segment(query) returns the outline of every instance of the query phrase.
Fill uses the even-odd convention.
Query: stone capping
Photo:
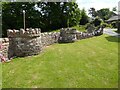
[[[26,30],[22,29],[18,30],[12,29],[14,30],[9,29],[7,30],[7,34],[9,38],[12,37],[10,38],[14,37],[12,38],[17,37],[21,37],[25,38],[30,37],[39,37],[41,34],[41,29],[39,28],[31,29],[33,28],[27,28]]]
[[[9,39],[7,38],[0,38],[0,43],[3,43],[1,44],[5,43],[9,43]]]
[[[77,32],[76,31],[78,30],[71,28],[62,28],[61,27],[60,32],[65,32],[67,34],[76,34]]]

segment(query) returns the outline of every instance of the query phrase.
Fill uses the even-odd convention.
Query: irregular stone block
[[[24,29],[20,29],[20,35],[22,35],[23,36],[25,32],[25,30]]]

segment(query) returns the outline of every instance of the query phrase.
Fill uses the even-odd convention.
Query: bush
[[[117,22],[115,21],[111,23],[111,24],[113,28],[117,28]]]
[[[102,26],[106,27],[113,28],[111,24],[106,23],[102,22],[101,25]]]
[[[80,25],[84,25],[88,23],[89,22],[88,17],[86,13],[85,9],[82,9],[81,14]]]
[[[102,20],[98,17],[96,17],[93,21],[93,23],[95,27],[101,25]]]
[[[85,30],[86,28],[88,33],[92,33],[95,29],[95,28],[94,24],[90,23],[87,23],[85,27]]]

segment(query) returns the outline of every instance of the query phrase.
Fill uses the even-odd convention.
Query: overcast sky
[[[101,9],[102,8],[110,8],[112,11],[112,8],[116,6],[118,9],[118,3],[120,0],[76,0],[76,1],[78,4],[80,9],[85,8],[85,9],[88,13],[88,9],[91,7],[93,7],[97,10]]]

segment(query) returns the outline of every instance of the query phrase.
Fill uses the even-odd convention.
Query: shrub
[[[88,23],[84,26],[86,30],[87,29],[89,28],[87,27],[92,27],[90,26],[95,27],[93,23],[91,22],[92,23]]]
[[[93,23],[95,27],[101,25],[102,20],[98,17],[96,17],[93,21]]]
[[[117,28],[117,22],[115,21],[111,23],[111,24],[113,28]]]
[[[102,26],[106,27],[113,28],[111,24],[106,23],[102,22],[101,25]]]
[[[84,25],[89,22],[88,17],[85,10],[86,9],[82,9],[81,14],[80,25]]]
[[[87,23],[85,27],[85,30],[86,28],[88,33],[92,33],[95,29],[95,28],[94,24],[90,23]]]

